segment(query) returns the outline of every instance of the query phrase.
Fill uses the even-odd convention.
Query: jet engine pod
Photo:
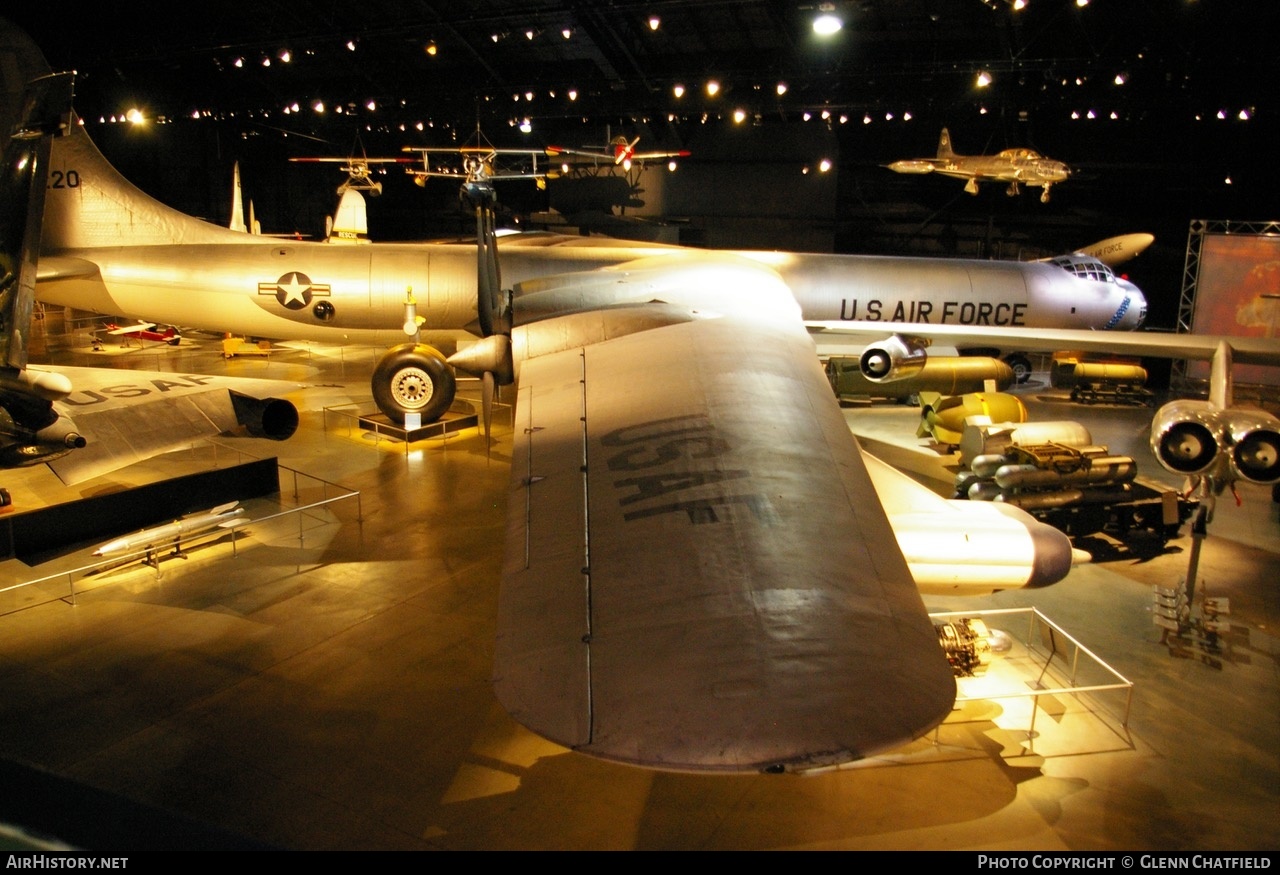
[[[1159,409],[1152,421],[1150,444],[1153,452],[1163,467],[1172,472],[1183,474],[1199,474],[1210,472],[1218,458],[1220,449],[1224,446],[1225,432],[1221,409],[1207,401],[1189,399],[1170,402]]]
[[[259,399],[234,391],[230,391],[231,400],[238,421],[252,437],[261,437],[279,441],[286,440],[294,434],[299,424],[299,414],[294,404],[284,399],[272,398]]]
[[[1222,412],[1226,422],[1225,429],[1231,444],[1230,454],[1232,469],[1239,478],[1255,483],[1268,484],[1280,480],[1280,420],[1263,410],[1231,409]]]
[[[926,348],[929,342],[924,339],[894,335],[884,340],[869,345],[865,348],[859,359],[860,368],[864,376],[872,382],[886,382],[916,375],[923,369],[927,360]]]

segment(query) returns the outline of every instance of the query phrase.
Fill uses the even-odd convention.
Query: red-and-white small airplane
[[[546,150],[548,156],[569,155],[594,158],[609,161],[616,165],[621,165],[625,170],[630,170],[633,163],[654,160],[687,157],[691,154],[688,150],[636,152],[635,148],[640,139],[638,136],[629,142],[624,136],[617,136],[611,140],[606,150],[576,149],[558,146],[549,146]]]
[[[181,335],[174,326],[167,326],[163,329],[159,329],[155,323],[145,322],[122,326],[112,322],[107,322],[102,329],[110,336],[135,337],[142,341],[150,341],[177,346],[181,340]]]

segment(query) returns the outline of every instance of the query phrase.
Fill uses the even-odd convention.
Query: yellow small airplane
[[[1051,185],[1066,181],[1070,175],[1070,170],[1065,163],[1045,157],[1036,151],[1028,148],[1012,148],[1003,150],[992,156],[969,156],[956,154],[953,150],[948,129],[943,127],[936,157],[899,160],[887,165],[887,169],[906,174],[921,174],[934,173],[966,180],[965,191],[976,196],[980,183],[988,181],[1008,183],[1007,194],[1013,197],[1019,193],[1021,185],[1043,188],[1040,199],[1042,203],[1049,201]]]

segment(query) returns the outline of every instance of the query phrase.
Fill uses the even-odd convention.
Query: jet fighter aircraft
[[[976,156],[958,155],[953,150],[948,129],[943,127],[936,157],[899,160],[885,166],[895,172],[907,174],[924,174],[933,173],[966,180],[965,191],[976,196],[980,183],[988,181],[1008,183],[1007,194],[1013,196],[1018,195],[1021,185],[1042,188],[1041,202],[1048,202],[1051,187],[1068,179],[1071,171],[1063,162],[1046,158],[1034,150],[1026,148],[1014,148],[1006,149],[993,156]]]

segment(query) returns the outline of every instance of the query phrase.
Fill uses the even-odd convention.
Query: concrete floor
[[[1034,608],[1133,683],[1131,701],[1112,692],[1063,697],[966,701],[935,734],[857,767],[814,775],[706,776],[660,773],[597,761],[546,742],[510,720],[489,687],[511,435],[508,411],[498,415],[491,447],[476,430],[407,445],[354,429],[346,413],[373,410],[366,383],[374,352],[298,347],[263,358],[222,360],[216,339],[186,338],[179,347],[94,352],[75,334],[49,342],[49,359],[70,363],[273,377],[309,386],[290,395],[304,412],[300,432],[282,444],[248,440],[246,450],[300,473],[300,501],[318,494],[315,477],[360,493],[307,515],[262,523],[153,567],[135,565],[77,580],[73,603],[65,579],[0,594],[0,770],[7,788],[0,815],[99,851],[260,846],[305,850],[634,849],[1270,850],[1280,846],[1280,690],[1277,676],[1280,528],[1268,489],[1243,487],[1241,507],[1224,498],[1200,557],[1201,589],[1230,599],[1230,628],[1218,653],[1167,644],[1152,619],[1152,585],[1176,586],[1186,572],[1189,537],[1148,559],[1116,549],[1051,588],[970,599],[926,599],[932,611]],[[1071,405],[1039,384],[1022,390],[1034,418],[1078,418],[1115,452],[1131,452],[1147,475],[1159,472],[1145,445],[1149,409]],[[44,467],[2,472],[18,510],[186,471],[211,456],[200,448],[68,491]],[[915,412],[882,404],[845,410],[854,432],[923,470],[949,462],[914,438]],[[88,550],[30,567],[14,559],[0,566],[0,586],[77,566]],[[249,508],[259,518],[280,509],[265,500]],[[294,502],[288,471],[280,504]]]

